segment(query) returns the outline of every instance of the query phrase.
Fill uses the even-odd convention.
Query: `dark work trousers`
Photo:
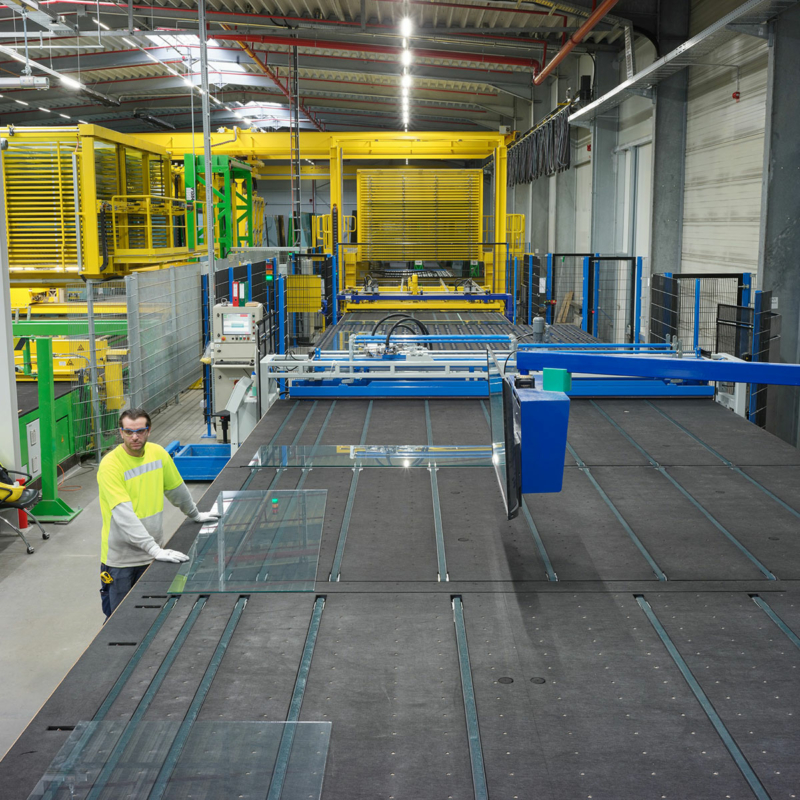
[[[113,582],[109,584],[101,583],[101,599],[103,612],[107,619],[122,601],[131,589],[143,574],[149,565],[130,567],[111,567],[101,564],[101,572],[106,571],[112,576]]]

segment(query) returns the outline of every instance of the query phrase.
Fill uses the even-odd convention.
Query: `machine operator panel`
[[[254,358],[254,347],[257,341],[257,324],[263,318],[263,306],[259,304],[244,307],[219,304],[214,307],[212,331],[216,361],[227,361],[250,360]]]

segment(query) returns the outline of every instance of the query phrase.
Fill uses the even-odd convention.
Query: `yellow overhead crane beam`
[[[341,148],[346,159],[397,159],[414,158],[459,159],[484,158],[492,155],[497,148],[505,149],[507,143],[513,142],[513,137],[489,132],[426,132],[416,133],[394,132],[332,132],[300,131],[300,151],[302,159],[317,160],[330,160],[332,148]],[[211,134],[211,146],[215,154],[262,160],[287,160],[290,152],[289,132],[259,133],[239,130],[234,141],[230,131]],[[202,152],[203,144],[202,134],[162,132],[141,134],[141,138],[171,152],[175,159],[193,151]]]

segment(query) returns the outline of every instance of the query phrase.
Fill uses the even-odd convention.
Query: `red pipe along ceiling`
[[[338,42],[313,38],[290,38],[282,36],[274,36],[213,31],[208,34],[217,40],[225,40],[330,50],[341,50],[351,52],[365,52],[398,56],[402,52],[402,48],[384,45]],[[535,59],[506,56],[493,56],[477,54],[413,48],[414,55],[421,58],[453,60],[487,64],[494,64],[526,67],[537,72],[540,67],[539,62]]]
[[[606,14],[609,11],[617,4],[618,0],[604,0],[588,18],[584,24],[574,33],[570,36],[568,40],[556,55],[534,79],[534,84],[539,85],[543,82],[573,49],[576,45],[580,43],[583,39]]]

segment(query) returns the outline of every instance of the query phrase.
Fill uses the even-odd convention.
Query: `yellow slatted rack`
[[[31,141],[19,138],[9,138],[9,148],[3,153],[5,201],[7,220],[8,254],[12,271],[34,273],[43,270],[66,273],[78,274],[78,235],[79,216],[76,212],[76,195],[81,196],[78,176],[80,168],[80,155],[75,141]]]
[[[357,185],[358,197],[358,240],[362,243],[358,260],[469,259],[481,259],[483,174],[481,170],[378,169],[358,171]]]

